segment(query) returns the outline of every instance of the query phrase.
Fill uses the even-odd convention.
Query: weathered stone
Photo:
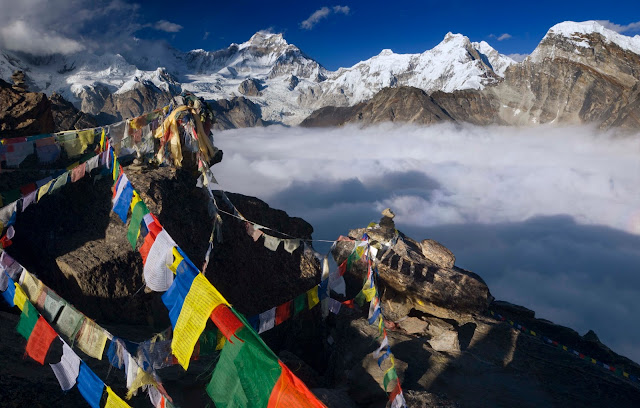
[[[428,259],[440,266],[444,268],[453,268],[455,263],[455,257],[453,253],[448,249],[437,241],[429,239],[424,239],[421,243],[422,254]]]
[[[456,331],[444,331],[439,334],[432,337],[427,341],[432,348],[437,351],[445,352],[454,353],[460,352],[460,347],[458,339],[458,335]]]
[[[426,330],[429,325],[429,323],[416,317],[408,317],[398,323],[399,327],[407,333],[410,334],[420,334],[426,331]]]
[[[229,100],[223,99],[209,103],[215,114],[216,122],[214,125],[214,130],[221,130],[259,126],[265,126],[265,122],[263,122],[260,106],[243,97],[235,97]]]
[[[61,95],[54,92],[50,97],[52,114],[54,119],[55,127],[55,132],[76,129],[84,129],[97,127],[98,123],[93,115],[80,111],[70,102],[66,101]]]
[[[505,301],[495,300],[491,305],[492,307],[501,311],[505,311],[509,313],[527,318],[535,318],[535,312],[523,306],[513,304]]]

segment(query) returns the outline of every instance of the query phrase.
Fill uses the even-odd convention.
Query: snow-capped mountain
[[[287,43],[281,34],[258,32],[247,41],[216,51],[195,50],[184,53],[169,47],[159,50],[153,55],[126,58],[120,55],[103,55],[79,54],[46,58],[34,58],[16,53],[0,52],[0,77],[8,79],[14,70],[20,69],[26,72],[31,89],[48,93],[57,92],[86,112],[97,114],[107,106],[112,110],[107,113],[114,116],[113,107],[119,104],[107,100],[128,97],[137,90],[148,92],[160,92],[165,96],[187,90],[210,100],[225,99],[243,95],[261,107],[263,120],[287,124],[297,124],[317,108],[328,105],[347,106],[369,99],[384,87],[406,85],[418,87],[428,92],[440,90],[480,89],[499,80],[507,67],[516,62],[492,49],[486,42],[471,43],[467,37],[449,33],[437,47],[420,54],[396,54],[388,50],[348,68],[341,68],[334,72],[328,71],[294,45]],[[260,85],[261,92],[248,95],[240,85],[247,80],[251,80]]]

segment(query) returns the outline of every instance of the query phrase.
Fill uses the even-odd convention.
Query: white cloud
[[[172,23],[166,20],[160,20],[155,23],[154,28],[157,30],[166,32],[171,33],[177,33],[184,27],[178,24]]]
[[[10,24],[0,27],[0,48],[15,51],[20,51],[37,55],[45,55],[58,53],[63,54],[71,54],[85,49],[84,45],[72,39],[65,37],[54,32],[43,32],[21,20],[17,20]]]
[[[498,42],[499,41],[502,41],[508,39],[510,39],[512,37],[511,35],[507,33],[504,33],[497,37]]]
[[[572,327],[583,334],[592,328],[608,346],[640,362],[640,351],[628,346],[640,343],[640,329],[628,325],[636,318],[640,284],[637,266],[640,262],[640,199],[637,188],[640,183],[640,135],[614,138],[591,127],[548,127],[522,128],[458,126],[447,124],[426,127],[384,125],[362,129],[354,127],[315,129],[273,127],[227,131],[216,135],[216,144],[225,151],[225,159],[213,169],[225,189],[258,197],[312,223],[315,238],[330,239],[379,219],[381,210],[388,206],[395,210],[398,229],[417,239],[433,238],[453,249],[458,265],[482,275],[495,297],[533,308],[539,316]]]
[[[622,25],[614,23],[608,20],[598,20],[598,23],[602,24],[605,27],[619,33],[632,32],[640,32],[640,21],[630,23],[626,25]]]
[[[331,9],[325,6],[315,11],[305,20],[300,23],[301,28],[308,30],[311,30],[317,23],[323,19],[327,18],[331,13],[338,14],[343,14],[348,15],[350,12],[350,8],[347,6],[335,6]]]
[[[511,54],[507,54],[507,56],[516,61],[519,62],[523,61],[529,54],[526,54],[515,53]]]

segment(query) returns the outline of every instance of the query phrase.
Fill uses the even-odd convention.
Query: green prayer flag
[[[397,374],[395,368],[392,367],[392,368],[388,370],[385,374],[383,381],[383,383],[385,391],[387,391],[387,387],[390,382],[396,380],[397,378]]]
[[[217,340],[217,336],[218,330],[214,329],[212,330],[205,330],[201,335],[199,340],[200,348],[200,355],[204,356],[205,355],[209,355],[214,354],[216,350]]]
[[[267,407],[272,391],[278,380],[282,371],[277,358],[268,348],[254,331],[245,325],[236,332],[237,340],[227,341],[221,353],[220,358],[214,370],[211,380],[206,389],[207,392],[218,408]]]
[[[362,307],[366,300],[366,296],[363,291],[360,291],[356,296],[354,299],[354,300],[358,305]]]
[[[39,315],[37,311],[33,305],[28,301],[26,301],[21,314],[20,319],[16,328],[19,334],[23,336],[23,337],[28,340],[37,322]]]
[[[295,298],[294,301],[294,316],[303,311],[306,309],[307,301],[307,297],[306,293],[303,293]]]
[[[127,234],[127,238],[131,244],[134,250],[135,250],[139,234],[141,223],[144,216],[150,212],[146,206],[143,201],[139,201],[134,207],[133,209],[131,218]]]

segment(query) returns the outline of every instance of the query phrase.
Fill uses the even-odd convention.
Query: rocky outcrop
[[[51,108],[55,125],[55,132],[77,129],[77,130],[98,127],[98,123],[93,115],[80,111],[70,102],[64,99],[61,95],[54,92],[50,98],[51,104]]]
[[[374,96],[370,101],[350,107],[328,107],[317,110],[302,122],[301,126],[309,127],[330,126],[338,126],[350,123],[371,124],[383,122],[407,122],[421,124],[429,124],[454,120],[451,116],[436,103],[433,98],[428,95],[421,89],[409,87],[399,87],[397,88],[385,88]]]
[[[260,126],[265,126],[266,124],[262,119],[261,114],[261,110],[259,106],[248,99],[241,97],[235,97],[229,100],[223,99],[216,101],[208,102],[215,114],[216,122],[214,125],[214,130],[220,130]]]
[[[126,92],[110,94],[107,95],[102,106],[96,114],[99,124],[106,124],[113,123],[124,119],[137,117],[143,114],[163,107],[169,104],[176,93],[168,92],[157,87],[151,83],[146,83]]]
[[[254,78],[250,78],[240,82],[242,83],[238,86],[238,90],[242,95],[249,96],[260,96],[262,95],[261,91],[262,87],[260,82]]]
[[[50,133],[54,131],[54,122],[51,110],[51,103],[44,93],[25,92],[22,82],[19,86],[14,86],[0,79],[0,137],[8,137],[29,136],[39,134]]]

